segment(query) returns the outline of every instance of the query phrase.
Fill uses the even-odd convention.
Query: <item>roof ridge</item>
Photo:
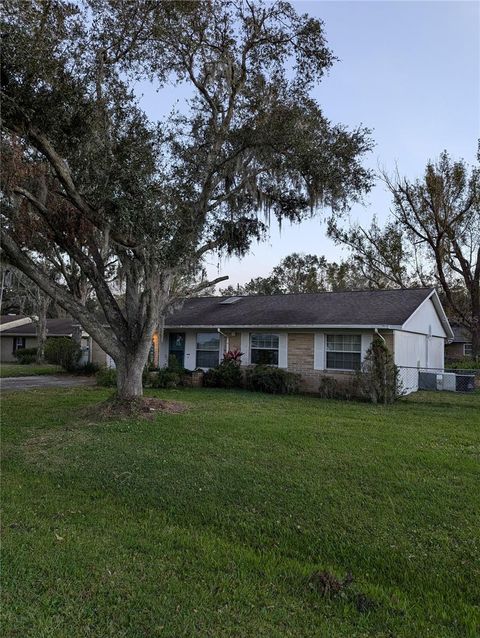
[[[418,291],[422,290],[431,292],[436,289],[433,287],[417,286],[419,287],[405,288],[371,289],[346,290],[338,291],[324,291],[312,292],[290,293],[260,294],[256,294],[244,295],[240,294],[224,295],[210,295],[195,297],[186,297],[182,299],[225,299],[233,297],[245,298],[262,297],[276,297],[299,296],[320,295],[327,294],[331,295],[338,294],[367,293],[405,292],[412,291]]]

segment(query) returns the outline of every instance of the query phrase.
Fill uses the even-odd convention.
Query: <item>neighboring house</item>
[[[360,368],[366,353],[376,333],[385,339],[397,365],[406,368],[430,368],[443,369],[445,342],[455,337],[435,289],[415,289],[233,297],[200,297],[185,300],[179,310],[166,317],[163,336],[155,335],[152,347],[153,363],[163,368],[173,354],[186,369],[207,369],[218,364],[227,350],[239,349],[242,353],[242,366],[264,363],[300,373],[304,391],[317,391],[321,377],[325,375],[340,377]]]
[[[12,362],[16,361],[15,353],[18,349],[29,348],[33,348],[37,346],[37,328],[31,317],[27,317],[18,315],[4,315],[0,317],[0,362]],[[73,319],[47,319],[47,338],[58,337],[71,337],[77,324]],[[82,333],[82,362],[87,362],[90,358],[90,339],[86,333]]]
[[[445,356],[446,360],[453,360],[467,358],[471,358],[473,354],[472,345],[472,336],[468,329],[452,321],[451,326],[454,336],[452,340],[445,346]]]

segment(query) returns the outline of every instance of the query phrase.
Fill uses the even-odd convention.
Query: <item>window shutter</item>
[[[325,370],[325,337],[324,333],[315,333],[314,338],[314,370]]]

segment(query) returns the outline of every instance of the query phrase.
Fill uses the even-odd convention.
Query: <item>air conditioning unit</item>
[[[442,391],[453,391],[453,392],[457,390],[457,382],[456,377],[458,376],[454,373],[442,373],[437,375],[437,390]]]
[[[419,372],[418,379],[418,390],[437,390],[437,374],[428,372]]]

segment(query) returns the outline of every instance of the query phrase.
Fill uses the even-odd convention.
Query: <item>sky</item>
[[[390,172],[398,166],[400,173],[412,179],[422,176],[427,160],[436,158],[446,148],[454,159],[462,158],[471,164],[475,163],[480,127],[480,2],[436,0],[424,1],[364,0],[312,0],[292,2],[297,10],[323,20],[328,44],[339,60],[312,93],[330,120],[353,128],[361,123],[371,129],[375,147],[363,164],[377,171],[380,166]],[[244,283],[253,277],[264,276],[286,255],[296,252],[324,255],[331,261],[347,257],[347,249],[336,246],[327,236],[323,214],[297,225],[284,223],[281,230],[272,226],[268,241],[253,246],[251,251],[243,260],[208,258],[207,269],[210,278],[228,274],[229,281],[221,285]],[[391,200],[383,185],[378,184],[366,197],[365,205],[355,205],[350,212],[350,219],[368,225],[375,214],[381,222],[388,214]],[[159,96],[147,86],[142,86],[141,104],[152,119],[167,110],[159,105]]]

